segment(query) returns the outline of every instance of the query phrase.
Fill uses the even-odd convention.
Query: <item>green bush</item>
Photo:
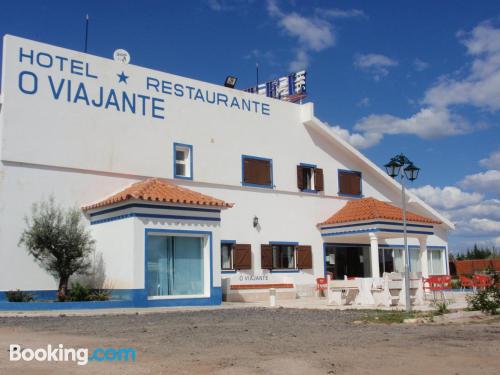
[[[13,291],[7,291],[6,294],[7,298],[9,302],[30,302],[34,299],[32,294],[27,292],[22,291],[18,289],[19,290]]]
[[[459,279],[452,279],[451,281],[452,289],[459,289],[461,288],[461,284]]]
[[[495,286],[491,286],[478,291],[472,295],[466,297],[469,309],[474,310],[478,310],[492,314],[497,314],[497,311],[500,307],[500,290]]]
[[[105,301],[109,300],[109,296],[110,292],[104,289],[93,289],[80,284],[81,283],[74,283],[72,287],[69,292],[69,297],[67,301],[77,302],[80,301]]]

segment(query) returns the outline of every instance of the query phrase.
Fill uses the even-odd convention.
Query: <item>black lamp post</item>
[[[409,251],[407,241],[406,205],[405,183],[404,182],[405,177],[410,181],[417,179],[420,169],[413,164],[405,155],[401,153],[393,158],[386,164],[384,166],[388,175],[393,178],[400,177],[402,188],[402,201],[403,223],[404,248],[405,280],[405,297],[406,311],[411,311],[411,303],[409,279],[409,270],[410,262]]]

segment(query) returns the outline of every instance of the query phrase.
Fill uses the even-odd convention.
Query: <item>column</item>
[[[377,236],[373,233],[369,233],[370,243],[370,255],[371,263],[372,277],[375,278],[380,278],[379,259],[378,239]]]
[[[427,241],[427,237],[421,237],[423,238],[419,238],[420,250],[420,258],[422,274],[423,277],[426,278],[429,276],[428,267],[428,262]]]

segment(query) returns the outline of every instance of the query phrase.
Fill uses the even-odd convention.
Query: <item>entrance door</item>
[[[326,271],[334,274],[334,279],[344,279],[345,276],[352,277],[370,277],[371,273],[369,257],[369,247],[353,246],[326,245],[325,249],[326,259]]]
[[[204,278],[203,255],[203,239],[198,237],[165,236],[159,235],[152,235],[148,237],[146,253],[146,285],[149,297],[173,296],[178,295],[199,295],[204,293]]]

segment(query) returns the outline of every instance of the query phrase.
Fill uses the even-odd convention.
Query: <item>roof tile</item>
[[[150,178],[143,181],[135,183],[120,192],[113,195],[99,202],[87,205],[82,207],[84,211],[113,204],[132,199],[148,201],[197,205],[203,205],[221,207],[232,207],[234,204],[227,203],[219,199],[214,198],[186,188],[180,187],[173,183],[156,178]]]
[[[384,219],[389,220],[402,221],[402,209],[391,204],[369,197],[349,201],[346,205],[325,221],[318,225],[336,224],[339,223],[363,221],[377,219]],[[410,211],[406,211],[407,221],[436,224],[441,224],[442,222],[423,216],[414,213]]]

